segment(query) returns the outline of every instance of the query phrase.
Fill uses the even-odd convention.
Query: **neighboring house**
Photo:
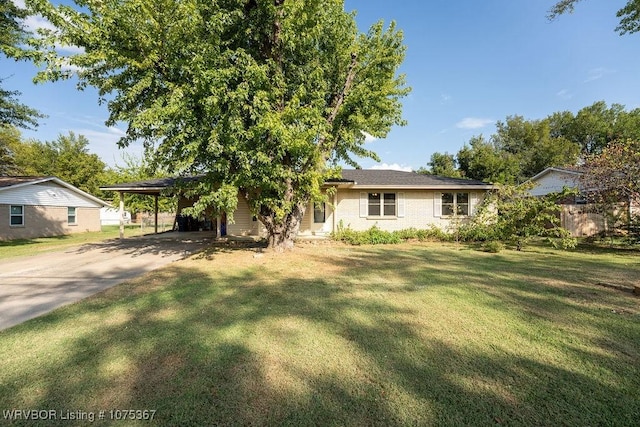
[[[465,219],[472,216],[488,190],[493,189],[491,185],[480,181],[450,178],[389,170],[343,170],[341,179],[327,181],[323,187],[330,195],[329,202],[308,206],[299,231],[300,236],[327,236],[341,225],[356,230],[366,230],[375,225],[384,230],[390,231],[411,228],[424,229],[434,226],[446,230],[455,218]],[[243,236],[260,236],[266,233],[264,227],[250,211],[245,201],[239,197],[237,210],[233,213],[233,222],[227,220],[225,215],[201,219],[195,229],[215,228],[218,236],[230,235]],[[101,188],[106,190],[155,195],[164,194],[175,179],[164,179],[122,184]],[[185,207],[190,206],[194,201],[182,198],[178,205],[178,214]]]
[[[571,188],[579,188],[579,179],[582,173],[574,169],[561,168],[557,167],[548,167],[530,179],[536,186],[529,192],[535,196],[541,196],[556,192],[561,192],[564,187]]]
[[[100,219],[101,225],[120,225],[120,214],[118,209],[113,207],[102,207],[100,210]],[[124,211],[124,223],[128,225],[131,221],[131,215],[129,211]]]
[[[0,240],[26,239],[30,238],[54,236],[81,232],[101,230],[100,217],[100,209],[109,204],[55,177],[34,177],[0,176]]]
[[[566,229],[575,237],[581,237],[592,236],[607,230],[607,220],[606,216],[599,212],[593,204],[588,203],[584,195],[578,194],[568,200],[562,201],[560,214],[561,226]],[[582,173],[574,169],[570,169],[555,167],[549,167],[539,173],[529,180],[536,185],[530,192],[533,196],[543,196],[552,193],[562,191],[564,187],[581,189],[579,179]]]

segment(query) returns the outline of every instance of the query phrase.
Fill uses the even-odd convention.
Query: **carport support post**
[[[155,234],[159,233],[158,232],[158,194],[155,194],[154,197],[155,218]]]
[[[119,226],[119,238],[122,239],[124,238],[124,192],[120,190],[119,195],[119,219],[120,217]]]

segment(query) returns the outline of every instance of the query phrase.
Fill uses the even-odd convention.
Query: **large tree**
[[[26,10],[19,8],[10,0],[2,0],[0,3],[0,53],[9,58],[15,58],[20,57],[23,51],[20,46],[25,42],[28,35],[23,26],[22,21],[27,15]],[[37,119],[43,117],[38,111],[19,102],[17,98],[21,93],[17,91],[8,90],[0,87],[0,126],[15,126],[25,128],[31,128],[37,126]],[[0,76],[0,85],[6,80],[8,76]]]
[[[616,29],[617,32],[621,35],[638,32],[640,29],[640,1],[636,0],[628,0],[625,6],[618,10],[617,17],[620,18],[620,22]],[[550,19],[554,19],[563,14],[573,12],[576,4],[582,0],[561,0],[554,5],[549,12],[548,16]]]
[[[344,10],[343,0],[234,0],[216,1],[190,0],[123,0],[115,2],[75,0],[83,8],[54,7],[44,0],[32,0],[31,5],[59,29],[41,40],[49,45],[48,69],[41,77],[61,76],[65,63],[78,67],[81,86],[94,85],[105,100],[109,96],[110,125],[122,120],[128,124],[127,135],[119,143],[124,146],[135,140],[143,140],[158,162],[174,173],[202,173],[206,175],[197,209],[205,210],[209,204],[232,213],[239,194],[268,230],[270,246],[280,249],[291,247],[308,203],[321,198],[320,185],[337,170],[328,167],[342,161],[355,166],[354,156],[378,158],[374,153],[364,148],[365,133],[383,138],[393,126],[402,124],[400,99],[408,92],[402,75],[396,73],[405,53],[401,35],[393,23],[386,29],[380,21],[365,34],[358,31],[353,14]],[[82,47],[84,52],[64,59],[55,53],[56,43]]]

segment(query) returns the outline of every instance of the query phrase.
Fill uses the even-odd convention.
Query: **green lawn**
[[[0,259],[4,258],[27,255],[54,250],[64,249],[66,247],[95,242],[111,239],[119,237],[119,225],[113,225],[111,226],[103,226],[101,232],[89,232],[72,234],[60,236],[28,239],[20,239],[8,241],[0,241]],[[125,236],[129,237],[152,232],[154,231],[148,227],[144,230],[138,225],[125,225]]]
[[[563,252],[545,248],[489,254],[458,246],[433,243],[354,247],[323,243],[304,245],[290,256],[258,255],[252,250],[218,248],[111,289],[97,296],[0,333],[0,409],[38,409],[95,412],[105,409],[105,424],[114,409],[156,410],[154,424],[175,426],[228,425],[532,425],[637,425],[640,418],[640,299],[627,292],[598,286],[599,282],[629,286],[640,281],[639,252]],[[150,425],[146,422],[126,421],[116,425]],[[75,425],[59,419],[59,425]]]

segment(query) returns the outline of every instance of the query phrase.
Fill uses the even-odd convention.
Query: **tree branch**
[[[332,108],[331,112],[327,118],[327,123],[330,128],[333,124],[346,97],[351,89],[355,76],[355,72],[357,64],[357,55],[353,52],[351,55],[351,63],[342,90],[336,94],[332,103]],[[318,144],[323,155],[323,158],[328,156],[324,153],[328,150],[324,147],[326,140],[326,136],[322,135],[319,139]]]

